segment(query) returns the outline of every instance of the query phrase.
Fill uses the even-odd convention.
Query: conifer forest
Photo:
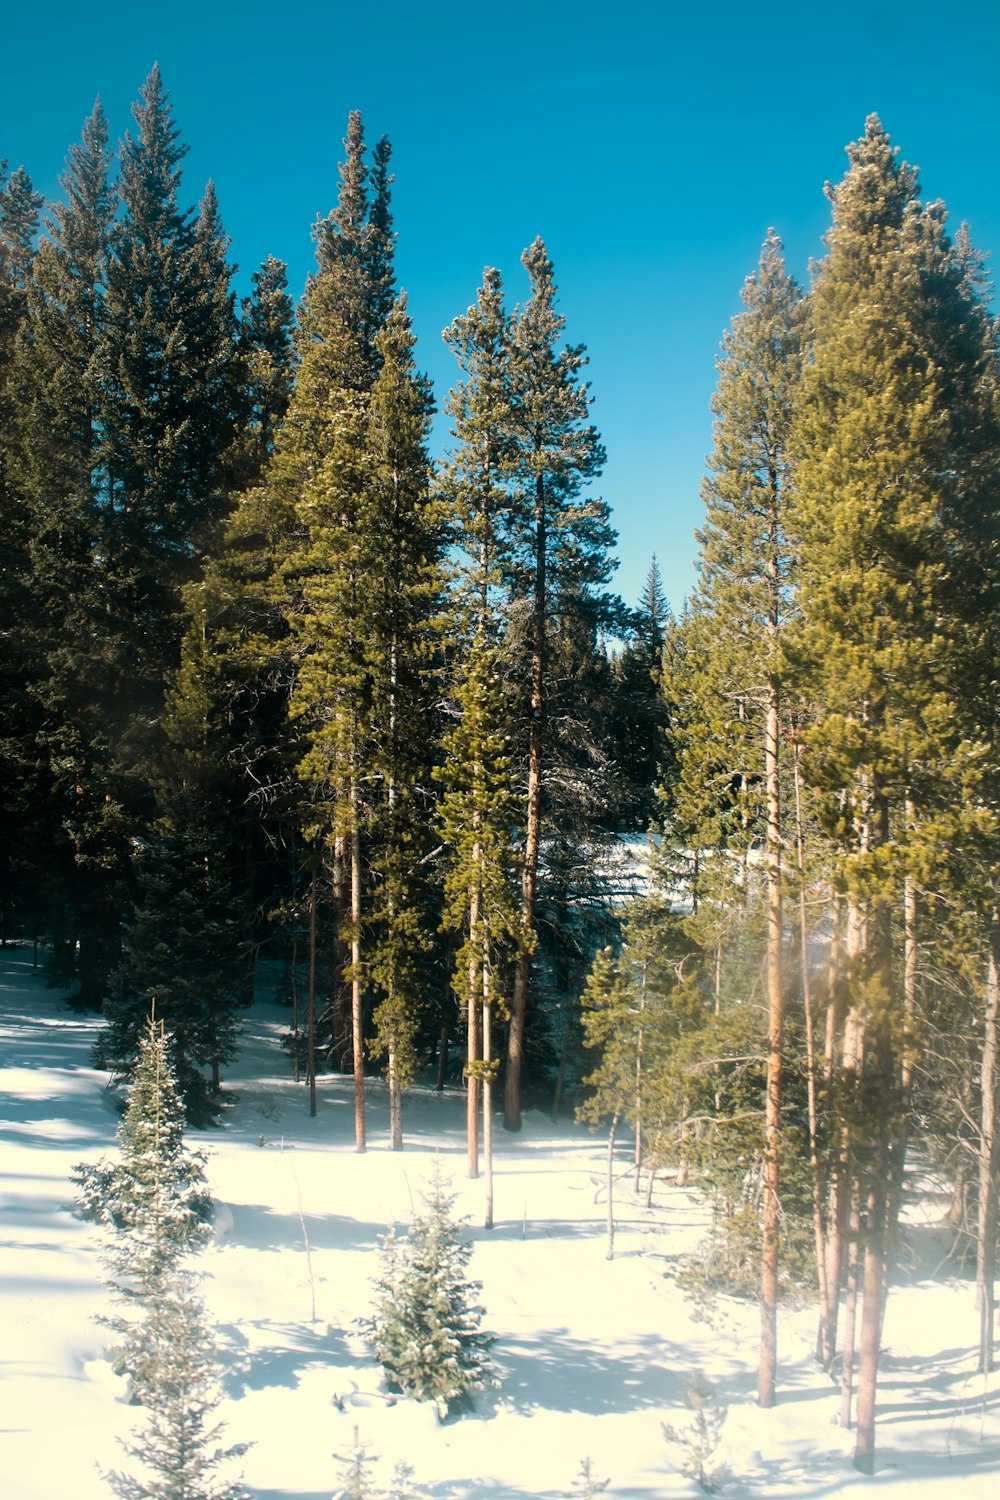
[[[774,231],[733,299],[719,354],[693,595],[670,608],[653,551],[641,598],[616,595],[614,511],[599,491],[605,452],[592,418],[587,349],[567,339],[556,248],[534,238],[512,286],[489,266],[442,334],[455,370],[450,390],[431,390],[395,266],[392,145],[352,112],[327,214],[312,226],[316,262],[300,300],[279,259],[265,258],[240,299],[217,197],[185,177],[183,125],[154,66],[119,145],[98,102],[67,154],[58,199],[46,203],[23,166],[2,165],[0,203],[0,938],[30,947],[81,1014],[103,1016],[93,1063],[121,1083],[159,1046],[190,1126],[225,1126],[228,1075],[249,1010],[265,991],[285,1008],[279,1066],[300,1084],[301,1112],[315,1117],[325,1079],[353,1080],[353,1148],[366,1152],[371,1079],[384,1081],[392,1150],[404,1148],[412,1086],[463,1091],[467,1176],[482,1179],[492,1226],[494,1131],[519,1132],[527,1111],[590,1124],[608,1139],[608,1256],[614,1252],[613,1159],[625,1141],[637,1182],[696,1183],[712,1208],[708,1251],[690,1273],[699,1296],[738,1295],[760,1302],[759,1405],[782,1398],[778,1303],[805,1296],[816,1307],[816,1359],[836,1380],[858,1470],[873,1473],[882,1328],[906,1205],[921,1181],[934,1183],[979,1316],[979,1370],[994,1369],[1000,1142],[1000,346],[983,248],[921,186],[875,114],[860,122],[806,286],[794,279]],[[116,1178],[90,1176],[91,1216],[113,1215]],[[194,1315],[185,1291],[166,1339]],[[431,418],[441,409],[450,435],[437,452]]]

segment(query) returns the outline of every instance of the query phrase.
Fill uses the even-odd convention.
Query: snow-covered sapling
[[[370,1473],[376,1461],[369,1455],[367,1443],[362,1440],[358,1427],[354,1427],[352,1447],[348,1455],[334,1455],[342,1458],[343,1466],[339,1484],[333,1494],[333,1500],[378,1500],[380,1492],[375,1485]]]
[[[466,1268],[473,1249],[463,1238],[452,1213],[454,1200],[436,1166],[429,1193],[425,1197],[426,1212],[415,1217],[408,1236],[401,1238],[393,1230],[382,1239],[380,1271],[375,1281],[374,1314],[362,1323],[391,1387],[420,1400],[434,1401],[442,1418],[453,1408],[467,1402],[474,1392],[499,1384],[488,1352],[494,1341],[480,1326],[484,1309],[475,1301],[482,1284],[467,1279]]]
[[[682,1428],[666,1423],[661,1424],[666,1441],[679,1445],[682,1451],[678,1466],[681,1472],[692,1479],[704,1493],[715,1493],[721,1488],[725,1475],[725,1466],[712,1464],[720,1442],[728,1408],[716,1405],[716,1389],[699,1371],[690,1380],[685,1389],[685,1402],[694,1415],[694,1420]]]
[[[120,1160],[100,1159],[96,1164],[80,1163],[73,1168],[82,1216],[129,1240],[128,1259],[135,1266],[137,1239],[145,1242],[152,1257],[166,1263],[208,1239],[212,1202],[205,1183],[202,1155],[187,1148],[184,1141],[184,1113],[171,1060],[169,1033],[150,1016],[140,1039],[137,1059],[117,1137]]]
[[[596,1478],[593,1463],[589,1456],[582,1460],[580,1470],[573,1484],[574,1496],[579,1495],[581,1500],[591,1500],[606,1490],[610,1481],[606,1478],[602,1480]]]
[[[194,1277],[175,1268],[161,1285],[156,1300],[147,1305],[142,1323],[141,1367],[138,1374],[149,1411],[146,1426],[135,1443],[123,1443],[127,1453],[138,1461],[147,1477],[140,1478],[116,1471],[105,1476],[121,1500],[143,1500],[143,1496],[163,1500],[247,1500],[248,1493],[239,1482],[218,1477],[217,1470],[244,1453],[248,1445],[220,1446],[221,1424],[211,1421],[221,1397],[217,1381],[214,1340],[208,1328],[204,1304],[195,1291]]]

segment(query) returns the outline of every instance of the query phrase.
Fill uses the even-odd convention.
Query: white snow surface
[[[190,1134],[207,1155],[210,1185],[217,1204],[215,1243],[201,1256],[204,1295],[218,1327],[227,1441],[254,1444],[241,1461],[244,1483],[258,1500],[330,1500],[356,1429],[378,1463],[374,1478],[386,1486],[399,1459],[411,1463],[423,1492],[436,1500],[569,1496],[585,1455],[617,1500],[695,1495],[660,1424],[686,1425],[683,1386],[696,1370],[713,1382],[729,1412],[719,1457],[729,1466],[724,1495],[822,1499],[869,1488],[902,1500],[994,1500],[1000,1492],[1000,1376],[975,1373],[976,1316],[971,1282],[930,1269],[938,1255],[902,1268],[893,1288],[884,1332],[875,1477],[867,1480],[852,1469],[853,1435],[836,1425],[838,1393],[813,1360],[815,1313],[811,1307],[788,1309],[780,1320],[780,1404],[766,1412],[756,1405],[757,1309],[720,1297],[702,1318],[668,1273],[700,1239],[707,1218],[697,1193],[658,1182],[652,1208],[633,1192],[627,1139],[617,1162],[618,1223],[614,1261],[605,1259],[604,1139],[590,1131],[528,1112],[521,1134],[496,1133],[496,1228],[482,1229],[483,1183],[465,1177],[464,1100],[459,1091],[411,1090],[405,1106],[406,1151],[390,1152],[384,1088],[368,1084],[369,1148],[354,1152],[351,1080],[321,1078],[318,1117],[310,1120],[306,1089],[293,1081],[278,1043],[288,1012],[260,1003],[248,1016],[244,1043],[224,1082],[235,1098],[220,1128]],[[0,1491],[7,1500],[84,1500],[111,1495],[101,1471],[129,1466],[118,1442],[144,1419],[103,1357],[104,1334],[93,1315],[105,1307],[97,1231],[74,1215],[70,1167],[114,1148],[117,1098],[88,1057],[100,1021],[72,1013],[20,948],[0,952],[0,1361]],[[482,1297],[502,1385],[467,1414],[440,1424],[432,1406],[389,1397],[354,1321],[367,1310],[379,1238],[393,1222],[405,1228],[437,1156],[452,1182],[475,1249],[469,1272],[483,1283]]]

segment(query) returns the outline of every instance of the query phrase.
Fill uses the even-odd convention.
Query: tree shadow
[[[565,1412],[581,1412],[593,1415],[630,1412],[638,1408],[682,1406],[691,1362],[689,1353],[649,1334],[640,1341],[639,1350],[622,1353],[574,1338],[564,1329],[540,1330],[529,1339],[506,1335],[493,1352],[501,1377],[502,1393],[522,1414],[535,1408]]]

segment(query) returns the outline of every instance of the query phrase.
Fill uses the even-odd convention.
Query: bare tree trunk
[[[390,1117],[390,1150],[401,1151],[404,1147],[402,1124],[402,1091],[399,1080],[396,1050],[394,1046],[389,1046],[387,1064]]]
[[[437,1073],[435,1087],[436,1091],[440,1092],[444,1089],[447,1071],[449,1036],[449,1018],[446,1010],[442,1016],[439,1036]]]
[[[860,1226],[860,1210],[859,1189],[856,1181],[852,1181],[851,1190],[847,1254],[847,1288],[843,1322],[840,1425],[848,1430],[852,1424],[852,1409],[855,1351],[856,1316],[857,1311]]]
[[[482,957],[482,1006],[483,1096],[483,1154],[485,1181],[485,1208],[484,1227],[492,1230],[494,1219],[492,1086],[491,1063],[491,997],[489,991],[489,957],[485,941]]]
[[[315,1117],[317,1112],[316,1063],[316,951],[317,929],[317,872],[314,865],[312,874],[310,898],[309,961],[308,1009],[307,1018],[307,1074],[310,1096],[310,1116]]]
[[[334,931],[331,945],[334,957],[332,965],[332,1047],[336,1068],[345,1073],[347,1058],[353,1051],[352,990],[347,974],[349,954],[345,944],[345,931],[349,923],[350,901],[349,855],[347,841],[342,834],[334,839],[331,883],[334,908]]]
[[[470,906],[470,925],[467,1000],[467,1065],[466,1072],[467,1112],[467,1174],[472,1180],[479,1177],[479,1087],[478,1074],[479,1052],[479,950],[480,892],[478,887],[473,891]]]
[[[546,552],[545,480],[540,474],[536,480],[535,555],[531,676],[531,707],[524,863],[522,873],[520,928],[508,1037],[504,1125],[507,1130],[518,1131],[521,1127],[520,1093],[526,1013],[534,943],[535,913],[541,832],[541,793],[545,706]]]
[[[356,1152],[366,1152],[366,1133],[363,1040],[363,996],[361,978],[361,866],[358,801],[359,797],[356,777],[352,771],[350,796],[351,800],[350,850],[351,932],[351,1000]]]
[[[801,802],[800,749],[797,739],[794,746],[793,773],[796,813],[796,858],[799,887],[799,936],[801,980],[807,1059],[807,1105],[814,1239],[819,1298],[819,1324],[817,1336],[817,1357],[827,1369],[832,1359],[832,1351],[829,1347],[829,1315],[830,1295],[827,1277],[827,1263],[823,1207],[823,1184],[818,1139],[817,1064],[815,1028],[812,1006],[812,989],[808,945],[808,926],[805,881],[804,835]]]
[[[887,1132],[883,1132],[877,1155],[872,1182],[867,1195],[867,1228],[864,1261],[863,1303],[857,1379],[857,1429],[854,1465],[860,1472],[871,1475],[874,1468],[876,1391],[880,1338],[883,1318],[888,1250],[887,1197],[888,1143]]]
[[[637,1037],[635,1091],[635,1139],[634,1154],[635,1176],[634,1191],[639,1192],[643,1154],[643,1061],[644,1023],[647,1004],[647,959],[643,960],[639,1007],[640,1017]]]
[[[757,1404],[766,1408],[774,1405],[777,1367],[777,1323],[780,1211],[780,1181],[781,1105],[784,1009],[782,969],[783,915],[782,911],[779,770],[779,694],[775,678],[769,682],[765,721],[765,772],[767,807],[767,944],[768,1052],[765,1117],[763,1227],[760,1288],[761,1312],[761,1338]]]
[[[614,1259],[614,1159],[613,1155],[617,1131],[622,1113],[618,1108],[614,1114],[608,1137],[606,1175],[607,1218],[607,1242],[606,1259],[610,1261]]]
[[[979,1369],[986,1373],[992,1370],[994,1362],[995,1290],[997,1219],[998,1049],[1000,1021],[1000,912],[994,912],[991,924],[988,960],[983,1050],[981,1064],[981,1103],[979,1157],[979,1196],[977,1230],[976,1294],[980,1317]]]
[[[575,1004],[571,999],[566,1006],[566,1018],[563,1034],[551,1113],[551,1119],[553,1124],[558,1122],[560,1112],[573,1023],[575,1011]]]

